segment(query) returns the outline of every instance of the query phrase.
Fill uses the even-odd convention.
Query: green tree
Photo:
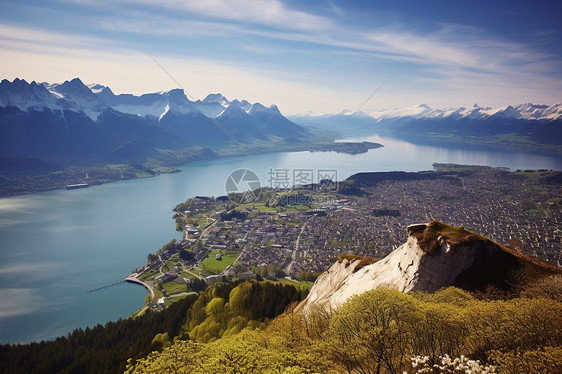
[[[411,350],[410,342],[412,337],[410,328],[416,313],[416,300],[409,296],[399,291],[384,289],[378,289],[353,296],[341,307],[337,310],[331,320],[327,334],[327,340],[328,346],[335,361],[340,363],[349,371],[357,371],[363,373],[379,373],[383,371],[391,373],[401,373],[401,369],[407,364],[410,358],[408,354]]]

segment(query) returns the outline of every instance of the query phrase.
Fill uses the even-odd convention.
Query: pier
[[[95,292],[103,289],[118,285],[123,283],[126,281],[120,281],[111,284],[100,287],[87,291],[87,293]]]

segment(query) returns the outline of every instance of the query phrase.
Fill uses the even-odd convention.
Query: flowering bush
[[[411,372],[414,374],[440,374],[444,373],[461,374],[491,374],[496,372],[494,366],[488,365],[484,366],[477,360],[472,360],[467,357],[461,355],[459,358],[452,359],[447,355],[438,357],[440,358],[440,362],[433,365],[430,362],[429,356],[419,356],[413,357],[411,363],[412,367],[415,371]]]

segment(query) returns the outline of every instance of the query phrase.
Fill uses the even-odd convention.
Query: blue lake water
[[[133,270],[144,265],[148,252],[154,252],[170,239],[180,237],[171,218],[176,204],[196,195],[218,196],[225,194],[225,181],[231,171],[240,168],[250,168],[259,175],[263,185],[270,185],[271,174],[267,172],[287,170],[292,177],[292,170],[312,169],[315,173],[319,170],[336,170],[339,181],[360,171],[384,171],[399,170],[408,171],[431,170],[433,162],[445,162],[509,167],[513,169],[541,168],[562,170],[562,157],[556,156],[503,150],[425,146],[374,136],[367,140],[383,143],[385,147],[357,155],[340,154],[332,152],[309,152],[277,153],[228,158],[189,164],[181,167],[182,173],[163,175],[154,178],[123,181],[71,191],[59,190],[0,200],[0,344],[50,339],[66,334],[79,327],[84,327],[128,317],[143,305],[146,292],[142,287],[125,283],[91,293],[87,290],[121,281]]]

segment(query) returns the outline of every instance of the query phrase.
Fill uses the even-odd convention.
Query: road
[[[137,274],[135,273],[128,276],[125,280],[125,281],[139,284],[143,286],[147,289],[148,289],[150,293],[151,301],[156,301],[156,294],[153,285],[149,283],[143,281],[137,278]]]
[[[295,242],[295,247],[292,254],[292,259],[291,261],[285,270],[285,274],[290,274],[293,266],[296,261],[298,253],[300,243],[300,239],[305,229],[307,224],[315,218],[313,217],[312,217],[304,223],[298,236]]]

